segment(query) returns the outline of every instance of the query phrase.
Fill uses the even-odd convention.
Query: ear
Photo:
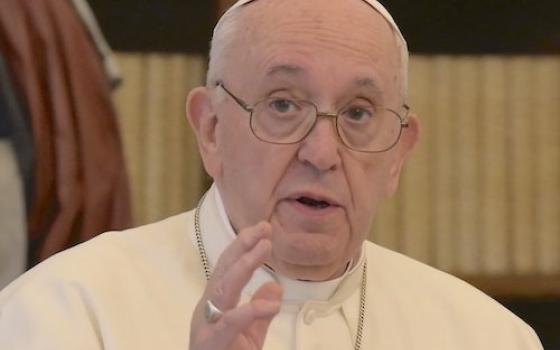
[[[218,152],[217,133],[217,127],[218,121],[211,99],[209,90],[205,87],[198,87],[190,91],[186,103],[186,115],[196,137],[199,150],[206,171],[211,177],[216,178],[221,170],[221,159]]]
[[[398,144],[396,146],[394,159],[390,169],[390,176],[386,196],[389,197],[393,195],[397,190],[401,173],[406,160],[415,147],[419,139],[420,129],[419,121],[416,115],[411,113],[408,119],[408,127],[403,128],[402,134]]]

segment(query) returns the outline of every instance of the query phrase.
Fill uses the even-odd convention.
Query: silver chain
[[[205,276],[207,281],[210,279],[210,269],[207,255],[202,238],[200,224],[200,209],[203,202],[207,194],[205,194],[200,200],[195,210],[194,218],[195,232],[197,244],[198,249],[201,261]]]
[[[355,344],[355,350],[360,350],[362,342],[363,336],[363,331],[365,316],[366,300],[367,278],[367,259],[364,259],[364,262],[362,274],[361,288],[360,295],[359,314]]]
[[[365,260],[363,266],[361,286],[360,297],[359,312],[357,330],[354,349],[356,350],[360,350],[362,345],[364,321],[365,319],[366,298],[367,280],[367,260]],[[209,280],[211,275],[208,258],[202,238],[200,223],[200,209],[206,195],[204,195],[199,202],[195,210],[194,217],[195,234],[199,253],[206,280]]]

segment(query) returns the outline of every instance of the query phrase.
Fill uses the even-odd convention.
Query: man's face
[[[215,133],[217,145],[212,176],[216,181],[232,224],[237,231],[263,220],[269,221],[273,228],[272,240],[273,252],[269,265],[278,272],[293,278],[316,280],[330,279],[342,273],[350,260],[357,257],[379,205],[383,199],[394,191],[406,149],[402,142],[390,151],[374,154],[356,152],[345,147],[337,135],[334,120],[321,118],[303,142],[289,145],[270,144],[256,138],[249,128],[249,114],[218,88],[213,94],[213,107],[217,117]],[[316,104],[320,111],[335,111],[355,100],[366,100],[375,105],[400,110],[399,52],[389,25],[376,11],[359,0],[305,1],[290,0],[286,1],[258,1],[243,9],[243,22],[245,27],[227,65],[226,73],[220,78],[233,93],[250,104],[271,96],[305,99]],[[328,202],[328,207],[309,205],[313,200]]]

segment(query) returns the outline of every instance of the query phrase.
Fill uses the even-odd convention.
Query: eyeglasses
[[[409,108],[406,104],[402,106],[404,111],[403,116],[391,109],[379,108],[366,101],[355,101],[345,106],[335,113],[319,112],[317,106],[313,102],[286,97],[272,96],[259,101],[253,105],[249,105],[226,88],[223,82],[219,81],[216,85],[223,89],[241,108],[250,113],[250,126],[253,133],[260,140],[275,144],[292,144],[300,142],[311,132],[319,117],[334,118],[336,122],[336,129],[339,137],[345,146],[355,151],[373,153],[385,152],[395,146],[398,142],[402,133],[402,129],[408,127],[408,116]]]

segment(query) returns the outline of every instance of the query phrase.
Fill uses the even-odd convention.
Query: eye
[[[289,99],[281,98],[272,98],[271,100],[270,98],[268,105],[270,109],[274,112],[283,114],[286,113],[294,112],[300,109],[298,104],[294,101]]]
[[[342,116],[350,121],[355,122],[366,122],[370,119],[374,117],[374,112],[372,107],[359,106],[350,106],[346,108],[342,111],[341,116]]]

